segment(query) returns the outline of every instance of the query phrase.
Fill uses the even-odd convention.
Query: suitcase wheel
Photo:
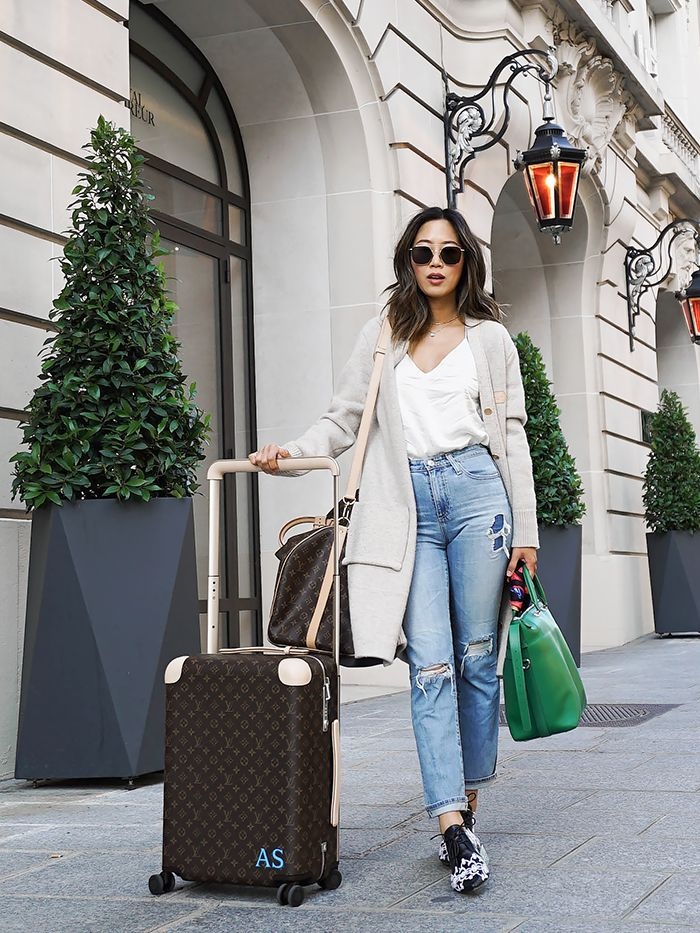
[[[171,892],[175,887],[176,881],[174,873],[167,871],[162,871],[161,873],[152,875],[149,879],[148,885],[150,893],[156,896]]]
[[[321,888],[328,890],[334,890],[341,886],[342,880],[342,873],[336,868],[334,868],[325,879],[321,879],[318,883]]]
[[[277,900],[280,905],[288,905],[292,907],[298,907],[303,903],[304,897],[304,888],[300,885],[291,883],[287,883],[279,886],[277,890]]]

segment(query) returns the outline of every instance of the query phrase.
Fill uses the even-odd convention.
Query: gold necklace
[[[433,325],[437,328],[443,327],[455,320],[459,319],[459,315],[456,316],[448,320],[448,321]],[[428,335],[433,338],[437,332],[429,330]]]

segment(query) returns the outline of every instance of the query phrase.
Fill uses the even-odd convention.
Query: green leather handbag
[[[572,730],[578,725],[587,701],[584,687],[568,646],[547,605],[545,593],[539,580],[531,577],[527,567],[523,564],[523,576],[532,603],[521,613],[514,612],[509,627],[503,675],[506,720],[512,737],[518,742]]]

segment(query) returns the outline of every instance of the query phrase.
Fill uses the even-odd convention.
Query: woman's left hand
[[[537,565],[537,549],[533,547],[518,547],[512,548],[508,567],[505,575],[509,578],[516,567],[521,558],[527,567],[531,577],[535,577]]]

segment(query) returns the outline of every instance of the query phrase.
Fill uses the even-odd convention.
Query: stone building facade
[[[641,412],[655,409],[661,387],[676,388],[700,430],[699,353],[688,339],[673,292],[690,274],[692,250],[678,249],[671,278],[644,298],[630,351],[623,263],[628,244],[648,246],[673,218],[700,216],[699,10],[697,0],[267,0],[133,0],[0,0],[0,76],[5,89],[0,120],[0,618],[0,775],[12,773],[31,521],[10,494],[10,457],[19,446],[18,421],[36,383],[39,350],[50,329],[48,312],[61,284],[57,262],[84,145],[99,114],[131,128],[152,160],[150,180],[161,201],[159,219],[174,251],[170,258],[185,367],[200,385],[200,399],[215,415],[215,434],[208,460],[297,435],[321,413],[362,322],[379,311],[391,274],[392,246],[405,220],[420,206],[446,203],[442,115],[445,89],[476,92],[503,57],[521,48],[556,46],[559,63],[555,97],[558,118],[573,141],[590,148],[574,228],[558,247],[537,231],[512,156],[529,145],[542,114],[541,85],[525,75],[512,89],[512,119],[502,141],[470,163],[458,204],[484,247],[494,295],[507,309],[509,331],[527,330],[543,353],[562,415],[562,426],[584,483],[582,640],[585,649],[621,644],[653,628],[641,490],[648,445],[643,441]],[[239,582],[230,595],[229,636],[244,643],[257,637],[274,578],[277,529],[290,515],[316,513],[330,490],[325,477],[293,482],[261,477],[259,502],[253,487],[242,482],[236,496],[243,525],[229,549]],[[405,678],[405,669],[365,672],[364,678]],[[259,544],[262,564],[247,569]],[[203,498],[196,506],[202,542]]]

